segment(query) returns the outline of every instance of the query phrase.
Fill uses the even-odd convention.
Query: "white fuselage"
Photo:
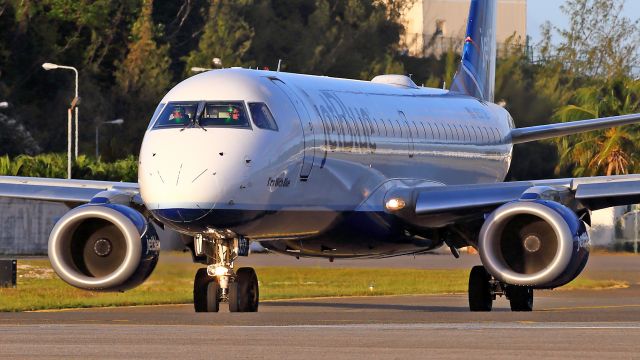
[[[503,181],[509,168],[512,151],[509,134],[513,125],[509,114],[501,107],[466,96],[453,95],[443,90],[285,73],[242,69],[223,69],[200,74],[181,82],[164,97],[159,108],[168,103],[180,101],[233,101],[245,104],[259,102],[266,103],[277,123],[278,131],[260,129],[252,122],[250,128],[200,127],[154,128],[155,115],[145,136],[140,155],[139,185],[145,205],[162,221],[182,232],[191,234],[214,229],[231,229],[240,235],[259,240],[303,238],[329,231],[343,212],[384,212],[382,196],[391,185],[406,184],[443,185],[489,183]]]

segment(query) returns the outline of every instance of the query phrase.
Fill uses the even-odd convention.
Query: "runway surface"
[[[632,285],[626,289],[594,291],[540,291],[536,293],[534,313],[511,313],[506,300],[499,298],[492,313],[468,313],[466,295],[377,297],[373,298],[335,298],[262,302],[258,313],[230,314],[223,305],[220,313],[196,314],[190,305],[159,306],[0,314],[0,358],[137,358],[150,359],[173,358],[322,359],[365,358],[369,359],[444,358],[599,358],[640,358],[640,277],[638,273],[640,257],[595,257],[588,271],[590,277],[625,279]],[[255,257],[256,261],[278,261],[277,258]],[[462,262],[473,262],[475,257],[464,257]]]

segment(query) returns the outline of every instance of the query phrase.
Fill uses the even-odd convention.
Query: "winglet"
[[[463,50],[462,61],[452,83],[450,91],[469,95],[485,101],[493,102],[494,98],[496,55],[496,0],[472,0],[471,3],[466,36]]]

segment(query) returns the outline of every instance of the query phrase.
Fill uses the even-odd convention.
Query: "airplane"
[[[63,202],[73,208],[56,223],[49,237],[48,252],[53,269],[64,281],[76,287],[96,291],[124,291],[140,284],[151,274],[159,258],[160,242],[153,224],[180,233],[195,262],[205,265],[195,274],[193,292],[195,312],[217,312],[221,303],[228,302],[230,312],[256,312],[259,305],[259,286],[254,269],[233,267],[239,256],[247,256],[250,242],[259,242],[269,250],[296,257],[351,258],[378,258],[422,253],[447,245],[456,257],[459,248],[471,246],[478,250],[483,265],[471,269],[468,294],[470,311],[491,311],[496,296],[507,296],[512,311],[533,311],[534,289],[555,289],[578,277],[588,260],[590,211],[640,201],[640,175],[505,182],[515,144],[640,122],[640,114],[627,115],[516,129],[508,111],[493,103],[496,54],[496,0],[472,0],[461,64],[449,90],[420,87],[404,75],[383,75],[364,81],[241,68],[218,69],[196,75],[179,83],[164,96],[151,118],[140,149],[138,183],[11,177],[0,177],[0,196]]]

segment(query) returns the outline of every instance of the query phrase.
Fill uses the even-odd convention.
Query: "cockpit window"
[[[148,126],[149,128],[154,125],[160,113],[166,104],[164,103],[160,103],[155,110],[150,122],[149,126]]]
[[[224,103],[220,102],[206,102],[203,111],[198,120],[201,126],[224,126],[245,127],[249,127],[249,122],[245,112],[244,105],[239,102]]]
[[[160,127],[183,126],[187,125],[192,122],[195,118],[198,106],[198,102],[170,102],[164,109],[154,127],[156,128]]]
[[[243,102],[214,102],[192,101],[190,102],[171,102],[166,105],[155,123],[154,128],[177,127],[199,126],[204,127],[219,127],[217,126],[249,128],[250,126],[245,107]]]
[[[253,122],[258,128],[271,130],[278,131],[277,123],[275,121],[269,109],[265,103],[248,103],[251,114]]]

